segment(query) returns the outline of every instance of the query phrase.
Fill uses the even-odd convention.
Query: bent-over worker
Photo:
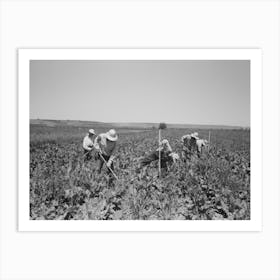
[[[115,130],[111,129],[106,133],[102,133],[100,134],[95,138],[94,145],[95,148],[98,152],[97,160],[99,161],[98,169],[98,173],[100,173],[104,163],[102,157],[105,159],[107,167],[112,168],[110,169],[114,170],[113,161],[114,157],[113,154],[115,150],[117,141],[118,140],[118,136]]]

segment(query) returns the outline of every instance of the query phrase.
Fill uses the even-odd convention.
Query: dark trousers
[[[97,157],[98,163],[98,173],[102,173],[101,172],[102,166],[103,168],[104,161],[101,157],[99,153]],[[105,160],[107,163],[109,159],[111,157],[103,154],[102,153],[102,156]],[[113,163],[112,161],[110,168],[114,171],[114,168]],[[110,173],[109,169],[108,168],[108,173]]]
[[[92,158],[91,150],[89,151],[85,149],[84,150],[84,162],[87,161],[91,160]]]

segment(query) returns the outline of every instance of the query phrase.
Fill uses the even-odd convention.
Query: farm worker
[[[197,145],[196,143],[199,138],[197,132],[193,132],[195,133],[185,135],[181,137],[181,142],[183,146],[183,150],[182,154],[183,158],[188,159],[190,159],[191,154],[196,151],[197,151]]]
[[[89,129],[88,133],[87,134],[84,138],[83,141],[84,157],[84,161],[89,160],[93,157],[91,157],[91,152],[94,146],[94,141],[93,143],[95,133],[94,129]]]
[[[107,167],[112,168],[110,169],[114,170],[113,161],[114,158],[113,153],[116,147],[117,139],[118,141],[118,136],[115,130],[111,129],[106,133],[102,133],[98,135],[95,139],[94,144],[95,149],[98,151],[97,160],[99,161],[98,172],[99,173],[100,173],[104,163],[102,157],[105,159]]]
[[[151,153],[142,159],[140,163],[140,167],[143,167],[149,165],[151,162],[160,160],[159,159],[159,154],[160,152],[161,162],[161,166],[163,169],[167,169],[167,164],[168,162],[172,162],[174,163],[179,158],[178,154],[172,152],[172,149],[167,139],[163,139],[160,143],[159,148],[155,151]]]

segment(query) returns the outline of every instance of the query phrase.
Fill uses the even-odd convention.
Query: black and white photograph
[[[0,42],[1,48],[0,117],[1,145],[0,168],[0,279],[61,280],[114,279],[118,280],[143,279],[166,280],[279,279],[279,220],[279,135],[279,85],[279,33],[280,1],[255,0],[197,1],[193,0],[173,1],[86,1],[70,0],[58,1],[2,0],[0,4]]]
[[[33,60],[30,63],[30,219],[35,220],[226,220],[250,220],[250,60],[185,60],[157,61],[117,60],[113,61]]]

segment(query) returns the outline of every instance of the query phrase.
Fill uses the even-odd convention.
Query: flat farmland
[[[91,125],[84,123],[80,125],[68,123],[58,124],[44,122],[30,124],[30,219],[49,220],[68,220],[72,219],[81,220],[87,219],[94,220],[171,220],[250,220],[250,129],[214,129],[188,128],[168,128],[162,131],[162,138],[167,138],[173,150],[180,155],[179,161],[170,167],[169,171],[159,178],[156,163],[144,169],[138,169],[140,158],[155,150],[158,143],[158,132],[157,128],[139,127],[126,127],[107,125]],[[97,164],[94,158],[84,164],[82,142],[89,128],[94,128],[97,133],[105,132],[110,128],[115,128],[119,136],[114,163],[116,173],[119,179],[111,181],[104,166],[101,174],[96,173]],[[211,130],[211,139],[210,146],[202,152],[201,158],[194,155],[185,163],[181,158],[182,147],[179,139],[184,135],[197,130],[200,138],[208,139]]]

